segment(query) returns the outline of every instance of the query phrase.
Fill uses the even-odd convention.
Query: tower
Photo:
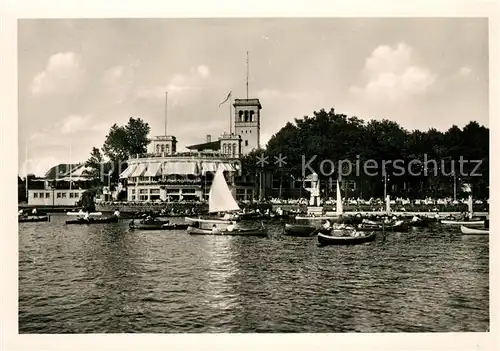
[[[242,155],[246,155],[254,149],[260,149],[260,111],[262,108],[259,99],[235,99],[234,105],[234,130],[235,134],[241,137],[241,149]]]

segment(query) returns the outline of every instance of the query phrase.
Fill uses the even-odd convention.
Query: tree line
[[[290,178],[301,179],[313,170],[317,173],[324,184],[331,184],[331,179],[337,179],[340,175],[344,175],[343,179],[355,180],[358,185],[353,195],[359,195],[360,186],[364,197],[379,197],[384,195],[384,181],[393,196],[423,197],[428,196],[452,196],[455,183],[458,193],[465,182],[471,185],[475,197],[488,197],[489,186],[489,129],[474,121],[470,122],[462,129],[453,124],[445,133],[432,128],[426,131],[414,130],[408,131],[397,123],[386,119],[365,121],[355,116],[351,117],[322,109],[311,117],[307,116],[289,122],[275,134],[271,138],[264,149],[254,151],[243,159],[243,169],[251,175],[260,172],[268,173],[286,184]],[[348,175],[342,167],[335,168],[340,160],[350,161],[351,165],[372,163],[369,174],[361,167],[359,174],[352,172]],[[279,167],[272,161],[281,156],[286,158],[286,163]],[[269,162],[263,167],[258,161],[262,155],[267,156]],[[405,170],[396,172],[396,165]]]

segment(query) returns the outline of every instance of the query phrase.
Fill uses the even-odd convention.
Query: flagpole
[[[246,97],[248,101],[248,96],[249,94],[248,95],[249,86],[248,88],[249,84],[248,82],[249,80],[249,54],[247,50],[247,63],[246,86]]]
[[[232,134],[232,94],[230,91],[230,102],[229,107],[230,123],[230,134]]]
[[[166,92],[165,95],[165,103],[164,120],[164,133],[166,137],[167,135],[167,110],[168,96],[168,92]]]

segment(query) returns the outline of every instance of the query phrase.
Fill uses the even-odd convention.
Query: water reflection
[[[488,271],[489,245],[487,237],[463,237],[455,232],[435,229],[378,235],[375,242],[352,247],[318,247],[316,238],[294,238],[281,235],[282,224],[268,222],[269,238],[191,236],[182,231],[163,232],[129,231],[125,223],[89,226],[64,226],[64,216],[46,224],[20,226],[19,241],[19,326],[21,332],[57,333],[68,332],[351,332],[440,331],[485,331],[489,324],[489,298]]]

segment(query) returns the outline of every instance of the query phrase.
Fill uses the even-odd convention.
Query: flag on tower
[[[225,100],[219,104],[219,107],[228,101],[231,96],[231,91],[230,91],[227,96]]]

